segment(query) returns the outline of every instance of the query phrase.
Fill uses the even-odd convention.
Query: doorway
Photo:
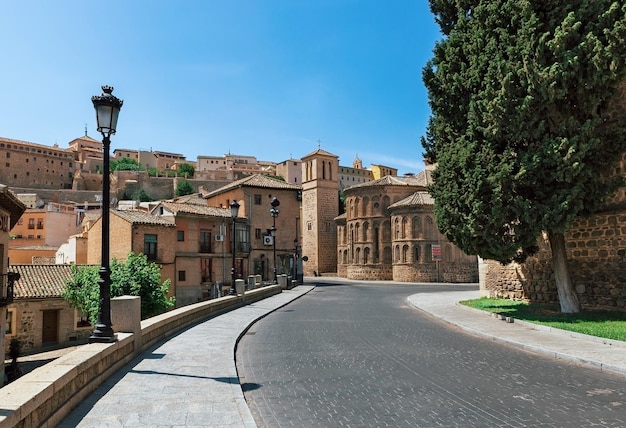
[[[42,333],[42,346],[50,346],[58,344],[58,326],[59,310],[43,310],[42,313],[43,318]]]

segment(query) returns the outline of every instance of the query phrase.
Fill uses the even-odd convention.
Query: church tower
[[[309,258],[303,265],[305,276],[314,276],[315,272],[319,274],[337,271],[337,229],[334,219],[339,215],[339,157],[319,148],[302,158],[302,234],[303,240],[302,255]]]

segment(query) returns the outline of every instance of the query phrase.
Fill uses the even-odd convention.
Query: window
[[[88,315],[79,310],[75,310],[76,324],[76,328],[80,328],[91,327],[91,323],[90,323]]]
[[[37,229],[43,229],[44,227],[43,220],[42,218],[38,218],[37,221]]]
[[[178,271],[178,281],[185,281],[186,279],[186,271]]]
[[[255,194],[254,197],[254,204],[257,205],[261,205],[262,203],[262,196],[259,194]]]
[[[207,253],[211,252],[211,233],[210,231],[202,230],[204,231],[200,231],[200,248],[199,252],[203,253]]]
[[[16,312],[13,310],[9,309],[7,312],[6,317],[6,322],[5,327],[7,336],[14,335],[15,335],[15,320]]]
[[[261,239],[262,233],[261,234],[261,230],[260,228],[256,228],[255,231],[255,238],[257,239]]]
[[[177,241],[184,241],[184,231],[177,231]]]
[[[29,218],[28,225],[28,229],[35,229],[35,219],[31,218],[30,220]]]
[[[144,253],[149,261],[153,261],[157,260],[157,235],[151,234],[145,234],[144,237]]]

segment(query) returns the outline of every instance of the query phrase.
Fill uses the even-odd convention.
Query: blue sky
[[[87,0],[6,0],[0,8],[0,53],[2,60],[0,87],[0,136],[47,145],[66,147],[69,141],[84,134],[85,125],[91,138],[101,139],[95,128],[95,116],[90,97],[101,93],[100,85],[109,84],[124,102],[111,148],[150,149],[184,154],[190,161],[200,155],[242,154],[277,162],[306,155],[319,147],[340,156],[340,165],[351,165],[357,153],[366,168],[373,163],[397,167],[400,174],[423,170],[422,149],[420,143],[430,112],[420,73],[440,35],[425,0],[111,0],[104,2]]]

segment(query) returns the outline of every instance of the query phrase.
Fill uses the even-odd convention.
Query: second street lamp
[[[229,291],[229,295],[237,295],[235,286],[236,280],[236,267],[235,263],[236,247],[236,220],[238,216],[238,211],[240,206],[235,199],[230,205],[232,222],[232,234],[231,238],[232,244],[232,257],[231,280],[231,287]]]
[[[107,343],[116,341],[116,337],[112,328],[110,300],[110,289],[111,283],[110,276],[109,243],[110,229],[109,219],[110,199],[110,161],[109,157],[110,145],[110,136],[116,133],[116,128],[118,117],[123,101],[112,95],[113,87],[109,86],[102,86],[102,95],[92,97],[92,102],[96,111],[97,123],[97,130],[103,135],[103,163],[102,196],[102,213],[101,266],[99,272],[100,278],[98,282],[100,291],[98,319],[95,329],[89,338],[89,342]]]
[[[272,238],[273,248],[273,260],[274,272],[273,270],[274,276],[274,284],[278,284],[277,277],[277,270],[276,247],[276,218],[280,212],[277,207],[281,204],[275,196],[271,201],[271,206],[270,213],[273,219],[273,225],[270,230]]]

